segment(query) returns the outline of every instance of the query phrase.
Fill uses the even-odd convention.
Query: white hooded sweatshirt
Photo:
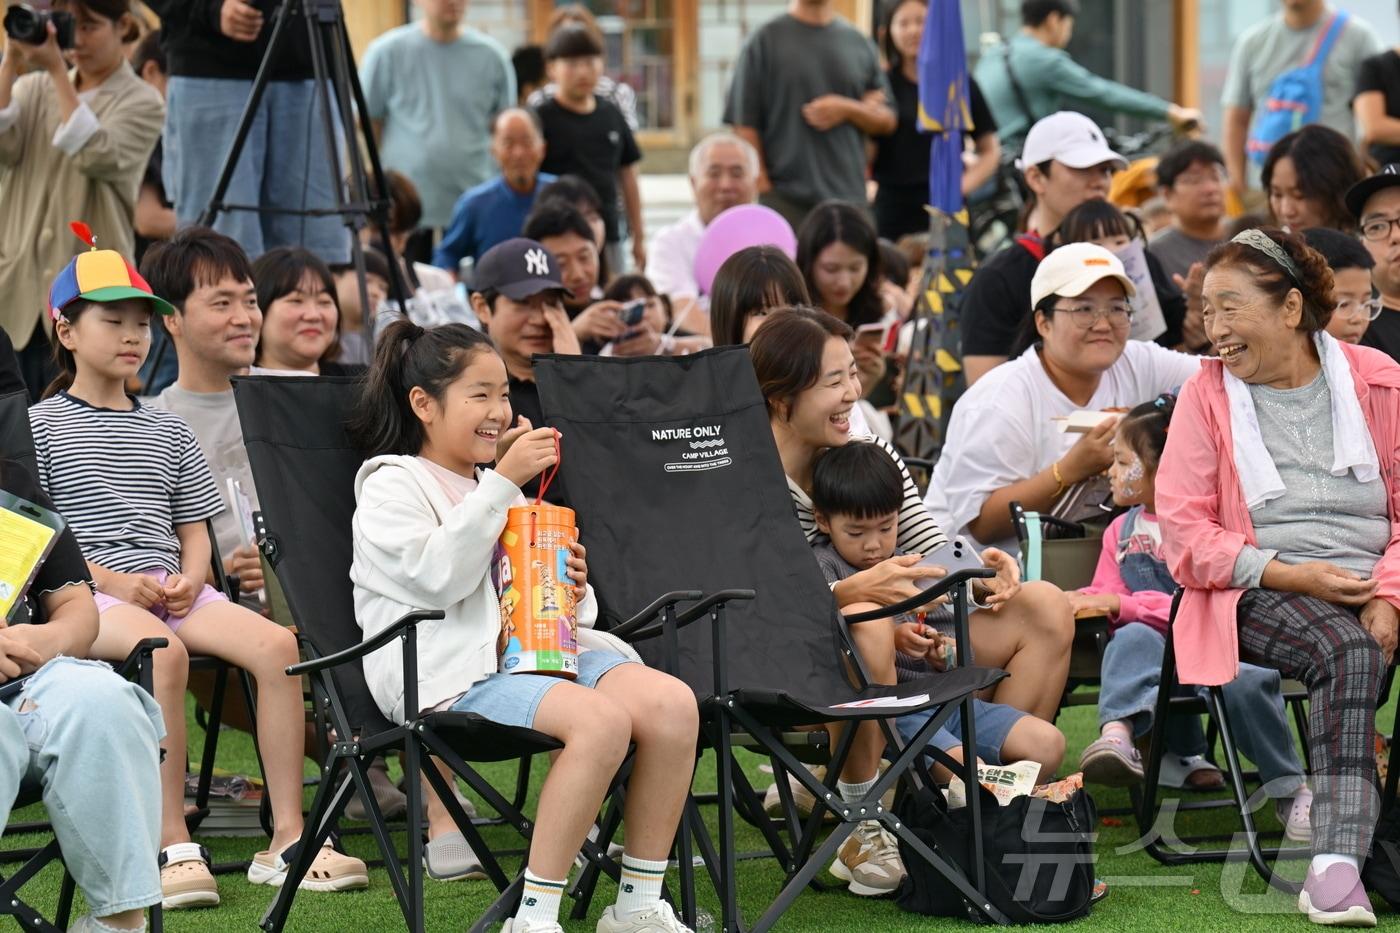
[[[499,604],[489,576],[495,545],[506,525],[509,507],[524,503],[519,487],[493,470],[478,470],[476,486],[455,505],[429,467],[416,457],[392,455],[369,459],[357,474],[351,575],[357,619],[366,641],[412,610],[443,610],[446,618],[417,624],[419,707],[425,711],[466,692],[474,683],[498,671],[497,640],[500,629]],[[393,722],[405,721],[401,642],[398,638],[364,658],[364,676],[378,706]],[[577,608],[579,626],[592,627],[597,615],[591,587]]]

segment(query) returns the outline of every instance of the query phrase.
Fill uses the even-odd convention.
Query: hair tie
[[[1258,228],[1251,228],[1241,232],[1231,239],[1231,243],[1241,243],[1252,247],[1264,253],[1282,267],[1301,289],[1302,277],[1295,263],[1285,250],[1273,239]]]

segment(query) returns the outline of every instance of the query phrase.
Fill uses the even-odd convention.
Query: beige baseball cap
[[[1060,247],[1047,255],[1038,266],[1031,283],[1032,307],[1036,307],[1049,296],[1074,297],[1080,296],[1098,281],[1111,277],[1117,279],[1123,286],[1128,297],[1133,297],[1136,291],[1132,281],[1127,275],[1120,259],[1108,249],[1092,243],[1072,243]]]

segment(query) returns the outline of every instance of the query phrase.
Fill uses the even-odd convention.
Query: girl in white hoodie
[[[659,896],[666,861],[692,775],[699,719],[693,694],[682,682],[608,651],[582,651],[577,679],[499,672],[498,543],[511,505],[522,503],[520,487],[556,462],[556,431],[512,422],[506,368],[487,336],[457,323],[427,330],[403,319],[390,325],[379,339],[354,432],[370,456],[358,475],[352,572],[357,616],[367,639],[413,608],[443,610],[446,618],[418,626],[419,706],[473,712],[503,724],[531,728],[563,742],[541,791],[520,910],[503,928],[510,933],[563,933],[556,916],[568,872],[631,741],[637,747],[625,808],[626,842],[619,899],[598,922],[599,933],[676,933],[686,930]],[[367,657],[364,670],[371,692],[385,714],[400,722],[422,710],[405,710],[400,645],[397,640]],[[597,616],[581,544],[568,563],[579,594],[579,621],[588,625]],[[457,830],[435,795],[428,792],[430,841]],[[516,302],[502,294],[495,301],[523,314],[543,313],[535,301]]]

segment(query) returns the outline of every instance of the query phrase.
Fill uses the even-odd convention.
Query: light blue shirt
[[[384,167],[404,173],[418,189],[423,209],[422,226],[444,227],[460,194],[493,176],[498,171],[489,151],[491,121],[495,114],[517,103],[514,71],[505,49],[495,40],[469,27],[453,42],[439,42],[428,37],[419,24],[409,24],[389,31],[371,42],[359,71],[370,119],[382,122],[380,153]]]

